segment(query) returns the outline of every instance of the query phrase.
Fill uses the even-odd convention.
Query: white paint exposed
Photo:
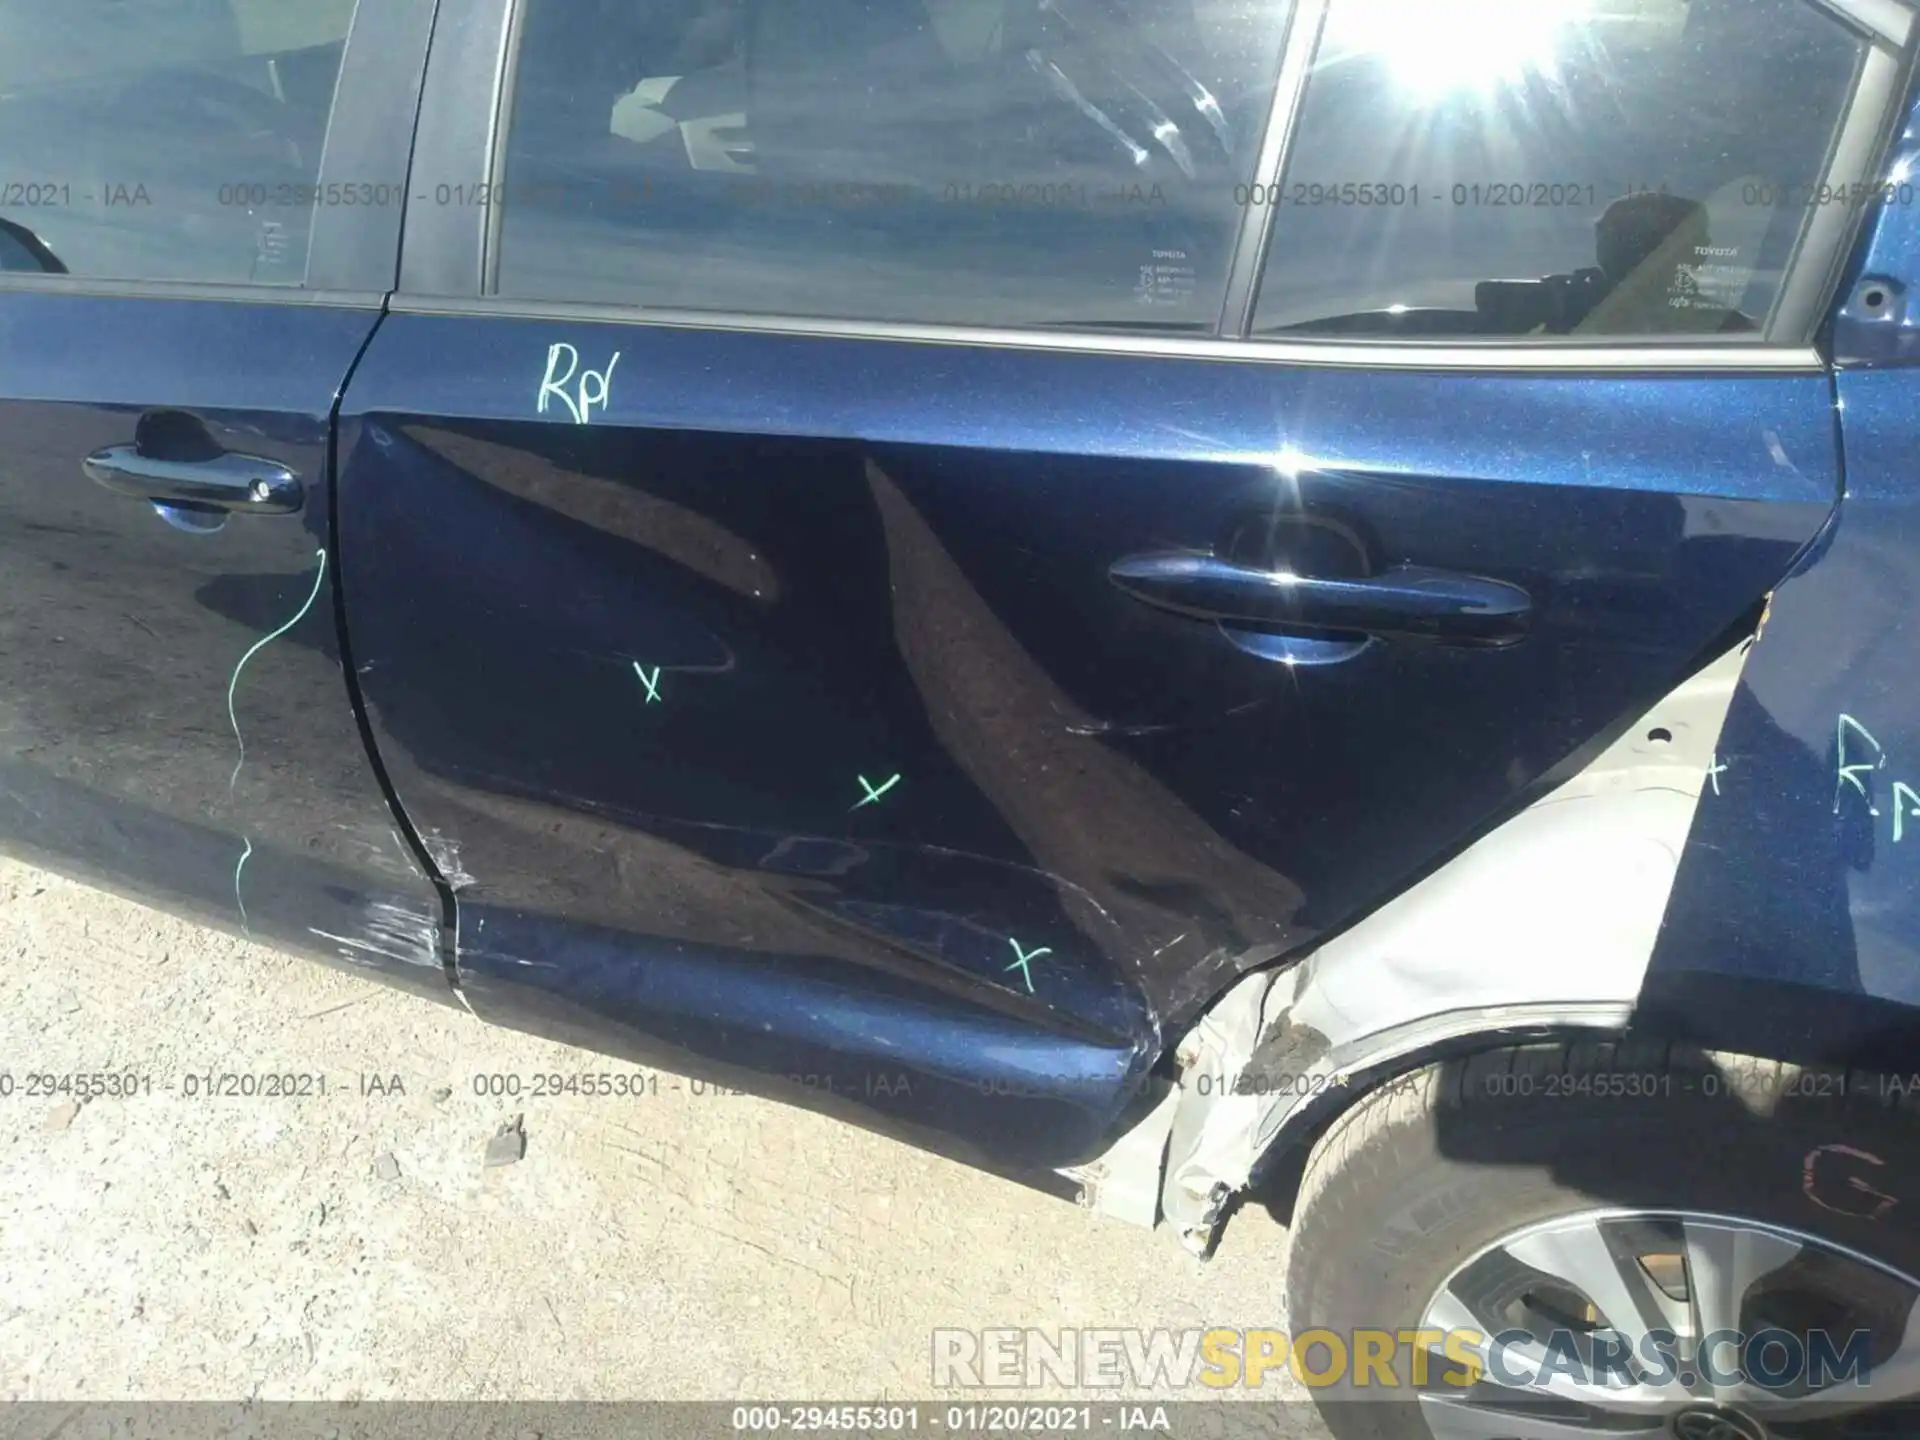
[[[1608,1029],[1623,1022],[1640,990],[1696,808],[1709,784],[1718,738],[1750,645],[1743,643],[1709,665],[1646,713],[1588,767],[1357,925],[1290,968],[1252,974],[1227,993],[1181,1042],[1182,1084],[1169,1142],[1160,1203],[1184,1242],[1198,1251],[1210,1240],[1225,1199],[1247,1185],[1253,1167],[1304,1099],[1318,1097],[1358,1066],[1377,1066],[1435,1043],[1513,1024],[1561,1022]],[[1254,1051],[1283,1025],[1317,1037],[1299,1060],[1248,1093],[1235,1093]],[[1122,1195],[1139,1188],[1131,1177],[1107,1183]]]

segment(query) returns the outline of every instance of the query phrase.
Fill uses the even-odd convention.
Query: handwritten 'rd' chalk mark
[[[235,710],[235,694],[242,671],[260,650],[295,627],[310,611],[321,590],[327,567],[327,552],[322,548],[316,551],[318,567],[310,594],[293,617],[250,647],[241,658],[233,671],[227,691],[227,711],[239,754],[229,778],[229,803],[233,801],[238,777],[244,764],[245,748]],[[243,870],[253,851],[250,838],[242,831],[244,849],[234,871],[234,892],[244,932],[251,939],[251,934],[241,888]]]
[[[1851,785],[1869,804],[1869,814],[1876,817],[1881,813],[1871,803],[1871,796],[1860,776],[1886,766],[1887,758],[1883,748],[1867,729],[1850,715],[1840,713],[1837,723],[1837,778],[1833,812],[1838,815],[1844,787]],[[1850,728],[1878,752],[1879,758],[1876,762],[1849,764],[1847,741]]]
[[[876,788],[863,776],[856,776],[866,796],[850,809],[857,810],[871,804],[875,804],[902,780],[901,774],[895,774]]]
[[[573,345],[562,342],[549,346],[544,378],[537,396],[537,414],[547,414],[550,399],[557,399],[566,409],[576,424],[590,424],[595,404],[604,410],[608,404],[613,373],[622,352],[614,352],[604,371],[580,370],[575,394],[570,394],[566,388],[579,368],[580,355]],[[556,373],[564,354],[565,373]]]
[[[1003,973],[1017,968],[1021,971],[1029,993],[1034,993],[1034,986],[1029,967],[1031,961],[1052,954],[1050,948],[1042,947],[1029,952],[1024,950],[1018,941],[1010,938],[1009,942],[1016,954],[1017,959],[1005,967]]]
[[[663,703],[657,687],[661,673],[661,667],[655,666],[650,676],[637,661],[632,663],[635,672],[646,690],[646,704]]]
[[[1833,813],[1840,814],[1841,802],[1849,785],[1866,803],[1869,816],[1877,819],[1883,813],[1872,801],[1872,794],[1862,776],[1870,776],[1888,766],[1888,753],[1867,728],[1849,714],[1839,714],[1836,729],[1837,778]],[[1892,839],[1896,845],[1902,841],[1909,821],[1920,818],[1920,793],[1902,779],[1892,783],[1890,794],[1893,806]],[[1855,754],[1865,754],[1864,746],[1849,747],[1850,734],[1870,747],[1877,758],[1854,760]]]

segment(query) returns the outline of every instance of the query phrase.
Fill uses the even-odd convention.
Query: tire
[[[1470,1260],[1531,1225],[1598,1209],[1700,1212],[1797,1231],[1913,1278],[1920,1273],[1920,1094],[1909,1100],[1900,1081],[1637,1042],[1524,1045],[1428,1066],[1373,1091],[1336,1118],[1309,1155],[1296,1199],[1288,1289],[1289,1328],[1296,1337],[1320,1327],[1347,1338],[1360,1329],[1409,1330],[1419,1327],[1430,1301]],[[1317,1392],[1326,1421],[1341,1440],[1425,1440],[1431,1434],[1418,1403],[1386,1403],[1337,1387]]]

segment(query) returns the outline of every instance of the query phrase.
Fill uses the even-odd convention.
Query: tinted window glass
[[[1592,337],[1680,334],[1759,335],[1813,204],[1854,202],[1823,195],[1819,184],[1865,48],[1829,14],[1802,0],[1333,0],[1282,185],[1252,198],[1280,206],[1255,318],[1260,333]]]
[[[501,203],[497,290],[508,295],[790,315],[971,324],[1214,329],[1239,216],[1235,192],[1250,178],[1270,102],[1287,0],[528,0],[516,80],[503,194],[437,195],[440,202]]]
[[[0,244],[0,268],[112,278],[299,284],[304,276],[316,178],[354,0],[0,0],[0,213],[8,239]]]

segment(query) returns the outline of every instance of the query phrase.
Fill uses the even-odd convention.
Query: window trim
[[[506,75],[517,30],[513,0],[439,0],[422,93],[401,254],[400,293],[477,297],[484,292],[485,258],[491,224],[487,207],[437,203],[440,190],[490,183],[504,147],[504,124],[507,114]]]
[[[1252,182],[1259,185],[1264,178],[1285,173],[1311,69],[1332,0],[1294,0],[1282,41],[1277,84]],[[1243,205],[1241,223],[1230,265],[1218,334],[1244,339],[1250,332],[1277,207],[1270,205]]]
[[[1785,277],[1766,330],[1767,343],[1790,344],[1809,340],[1824,322],[1841,276],[1870,216],[1880,213],[1877,206],[1817,206],[1787,262]],[[1904,118],[1902,107],[1914,75],[1912,54],[1879,42],[1870,44],[1821,178],[1822,183],[1868,183],[1885,177],[1893,145]]]
[[[1826,9],[1897,49],[1904,48],[1911,38],[1914,27],[1915,15],[1909,0],[1811,0],[1817,7]]]
[[[498,257],[498,218],[493,208],[432,205],[437,186],[500,182],[505,164],[505,134],[525,0],[440,0],[426,72],[402,246],[399,289],[389,304],[396,313],[508,317],[1124,355],[1181,356],[1312,366],[1502,372],[1795,373],[1825,368],[1811,342],[1862,228],[1878,207],[1828,207],[1802,232],[1765,335],[1753,339],[1702,341],[1697,337],[1630,336],[1596,343],[1255,337],[1249,333],[1265,254],[1274,237],[1271,213],[1247,216],[1236,239],[1220,330],[1212,337],[861,321],[772,314],[656,309],[637,304],[527,300],[490,294]],[[1821,178],[1828,183],[1872,180],[1883,174],[1913,72],[1917,0],[1799,0],[1848,24],[1870,44]],[[1296,132],[1306,82],[1332,0],[1296,0],[1288,19],[1255,183],[1279,179]]]
[[[498,193],[509,184],[508,165],[508,131],[518,90],[519,73],[527,5],[526,0],[515,0],[509,6],[495,117],[495,137],[487,158],[486,181],[491,193]],[[502,238],[504,226],[504,206],[488,206],[483,211],[483,233],[480,294],[489,295],[497,292],[502,253]]]
[[[30,272],[0,272],[0,293],[35,293],[74,296],[79,298],[196,301],[205,303],[266,304],[328,308],[379,308],[391,292],[379,289],[324,289],[243,282],[206,282],[163,280],[123,280],[104,277],[35,274]]]
[[[350,206],[316,207],[304,285],[312,289],[389,292],[397,283],[404,218],[411,199],[408,184],[421,93],[435,17],[435,0],[356,0],[322,150],[318,184],[398,184],[402,203],[379,209],[380,224],[365,224],[366,210]]]
[[[656,309],[617,304],[537,300],[512,297],[399,294],[388,305],[392,313],[481,319],[493,318],[754,333],[791,336],[1146,357],[1224,360],[1296,366],[1489,372],[1585,372],[1666,374],[1723,373],[1772,374],[1824,374],[1826,361],[1816,348],[1701,342],[1691,337],[1617,344],[1544,347],[1499,341],[1378,344],[1317,340],[1260,341],[1233,338],[984,327],[773,316],[750,313]]]
[[[344,47],[315,184],[400,183],[404,192],[436,0],[357,0]],[[20,291],[106,298],[134,298],[354,308],[378,307],[395,286],[407,202],[380,209],[381,223],[366,224],[367,209],[359,207],[315,207],[303,285],[297,286],[244,282],[211,282],[84,275],[40,275],[27,272],[0,272],[0,293]]]

